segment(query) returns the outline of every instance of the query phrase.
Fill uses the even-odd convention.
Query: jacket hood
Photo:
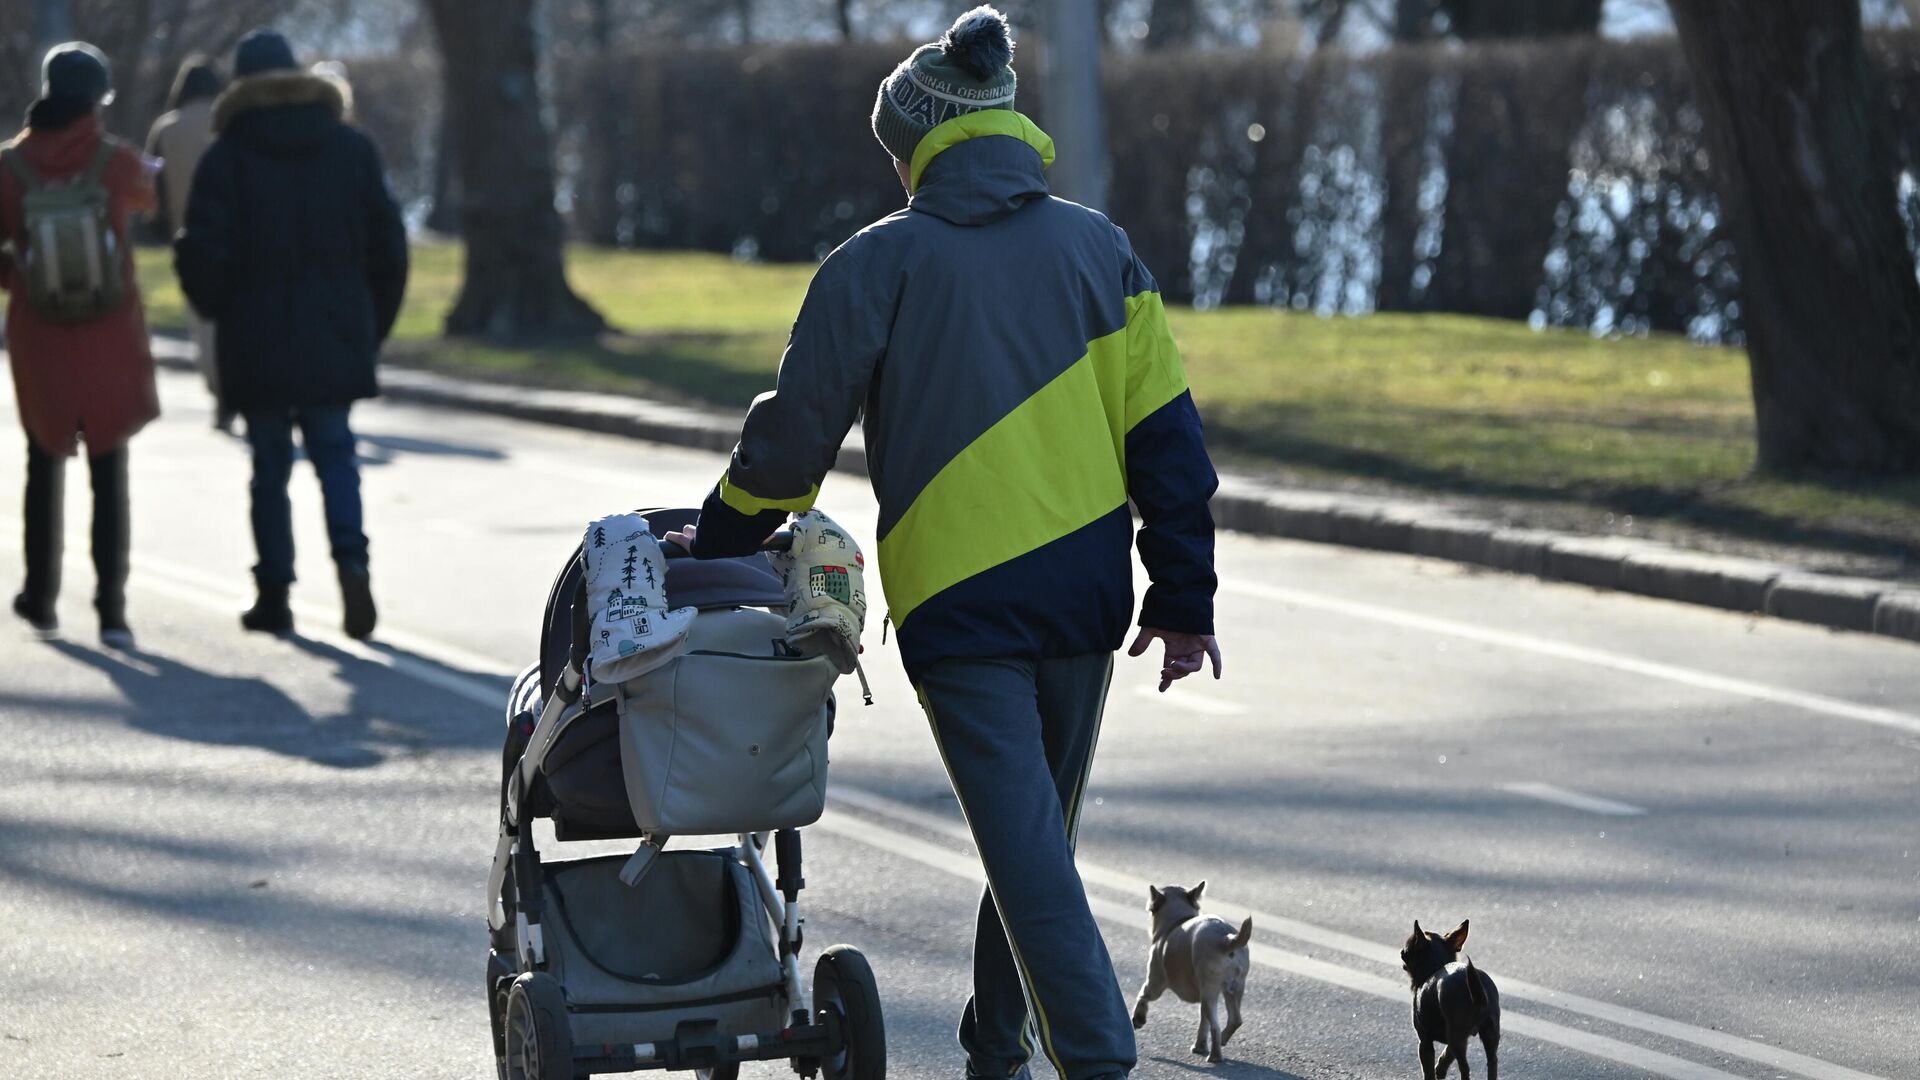
[[[218,134],[228,134],[269,153],[301,153],[319,142],[332,127],[346,120],[351,110],[351,92],[345,81],[329,75],[302,71],[274,71],[235,80],[213,105],[213,130]]]
[[[977,226],[1000,220],[1030,202],[1048,197],[1049,191],[1044,169],[1054,160],[1052,140],[1023,115],[1009,110],[984,110],[954,118],[934,128],[917,147],[908,172],[913,189],[909,206],[961,226]]]

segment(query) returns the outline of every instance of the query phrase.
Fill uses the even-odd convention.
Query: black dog
[[[1417,921],[1401,953],[1404,969],[1411,979],[1413,991],[1413,1024],[1419,1041],[1424,1080],[1444,1079],[1451,1063],[1458,1062],[1461,1080],[1470,1078],[1466,1056],[1469,1039],[1478,1034],[1486,1056],[1488,1080],[1498,1080],[1497,1050],[1500,1037],[1500,1015],[1497,989],[1491,979],[1474,967],[1470,959],[1463,964],[1456,962],[1469,934],[1466,920],[1445,936],[1423,930]],[[1443,1043],[1447,1048],[1436,1064],[1434,1043]]]

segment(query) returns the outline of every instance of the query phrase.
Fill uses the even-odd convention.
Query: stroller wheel
[[[852,946],[840,945],[827,949],[816,963],[813,986],[813,1002],[816,1012],[832,1012],[838,1016],[842,1033],[842,1048],[822,1063],[826,1080],[883,1080],[886,1070],[886,1044],[884,1022],[875,978],[865,956]]]
[[[696,1069],[697,1080],[737,1080],[740,1068],[738,1063],[730,1063],[710,1069]]]
[[[505,1066],[503,1073],[507,1080],[575,1080],[570,1029],[564,994],[557,980],[543,972],[526,972],[513,981],[507,995],[505,1013]]]
[[[501,954],[490,950],[487,967],[487,996],[493,1046],[499,1080],[506,1080],[506,1019],[509,988],[515,973]]]

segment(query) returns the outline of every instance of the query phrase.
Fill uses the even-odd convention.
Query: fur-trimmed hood
[[[236,79],[219,97],[214,105],[213,128],[216,133],[225,132],[233,121],[247,112],[289,105],[323,105],[335,121],[347,121],[351,116],[352,96],[349,84],[339,76],[320,71],[279,70]]]

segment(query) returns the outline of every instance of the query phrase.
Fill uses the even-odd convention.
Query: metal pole
[[[1049,132],[1056,144],[1057,159],[1051,170],[1051,186],[1056,195],[1101,209],[1107,204],[1108,166],[1104,133],[1104,114],[1100,71],[1102,28],[1096,0],[1047,0],[1047,40],[1046,107]]]

